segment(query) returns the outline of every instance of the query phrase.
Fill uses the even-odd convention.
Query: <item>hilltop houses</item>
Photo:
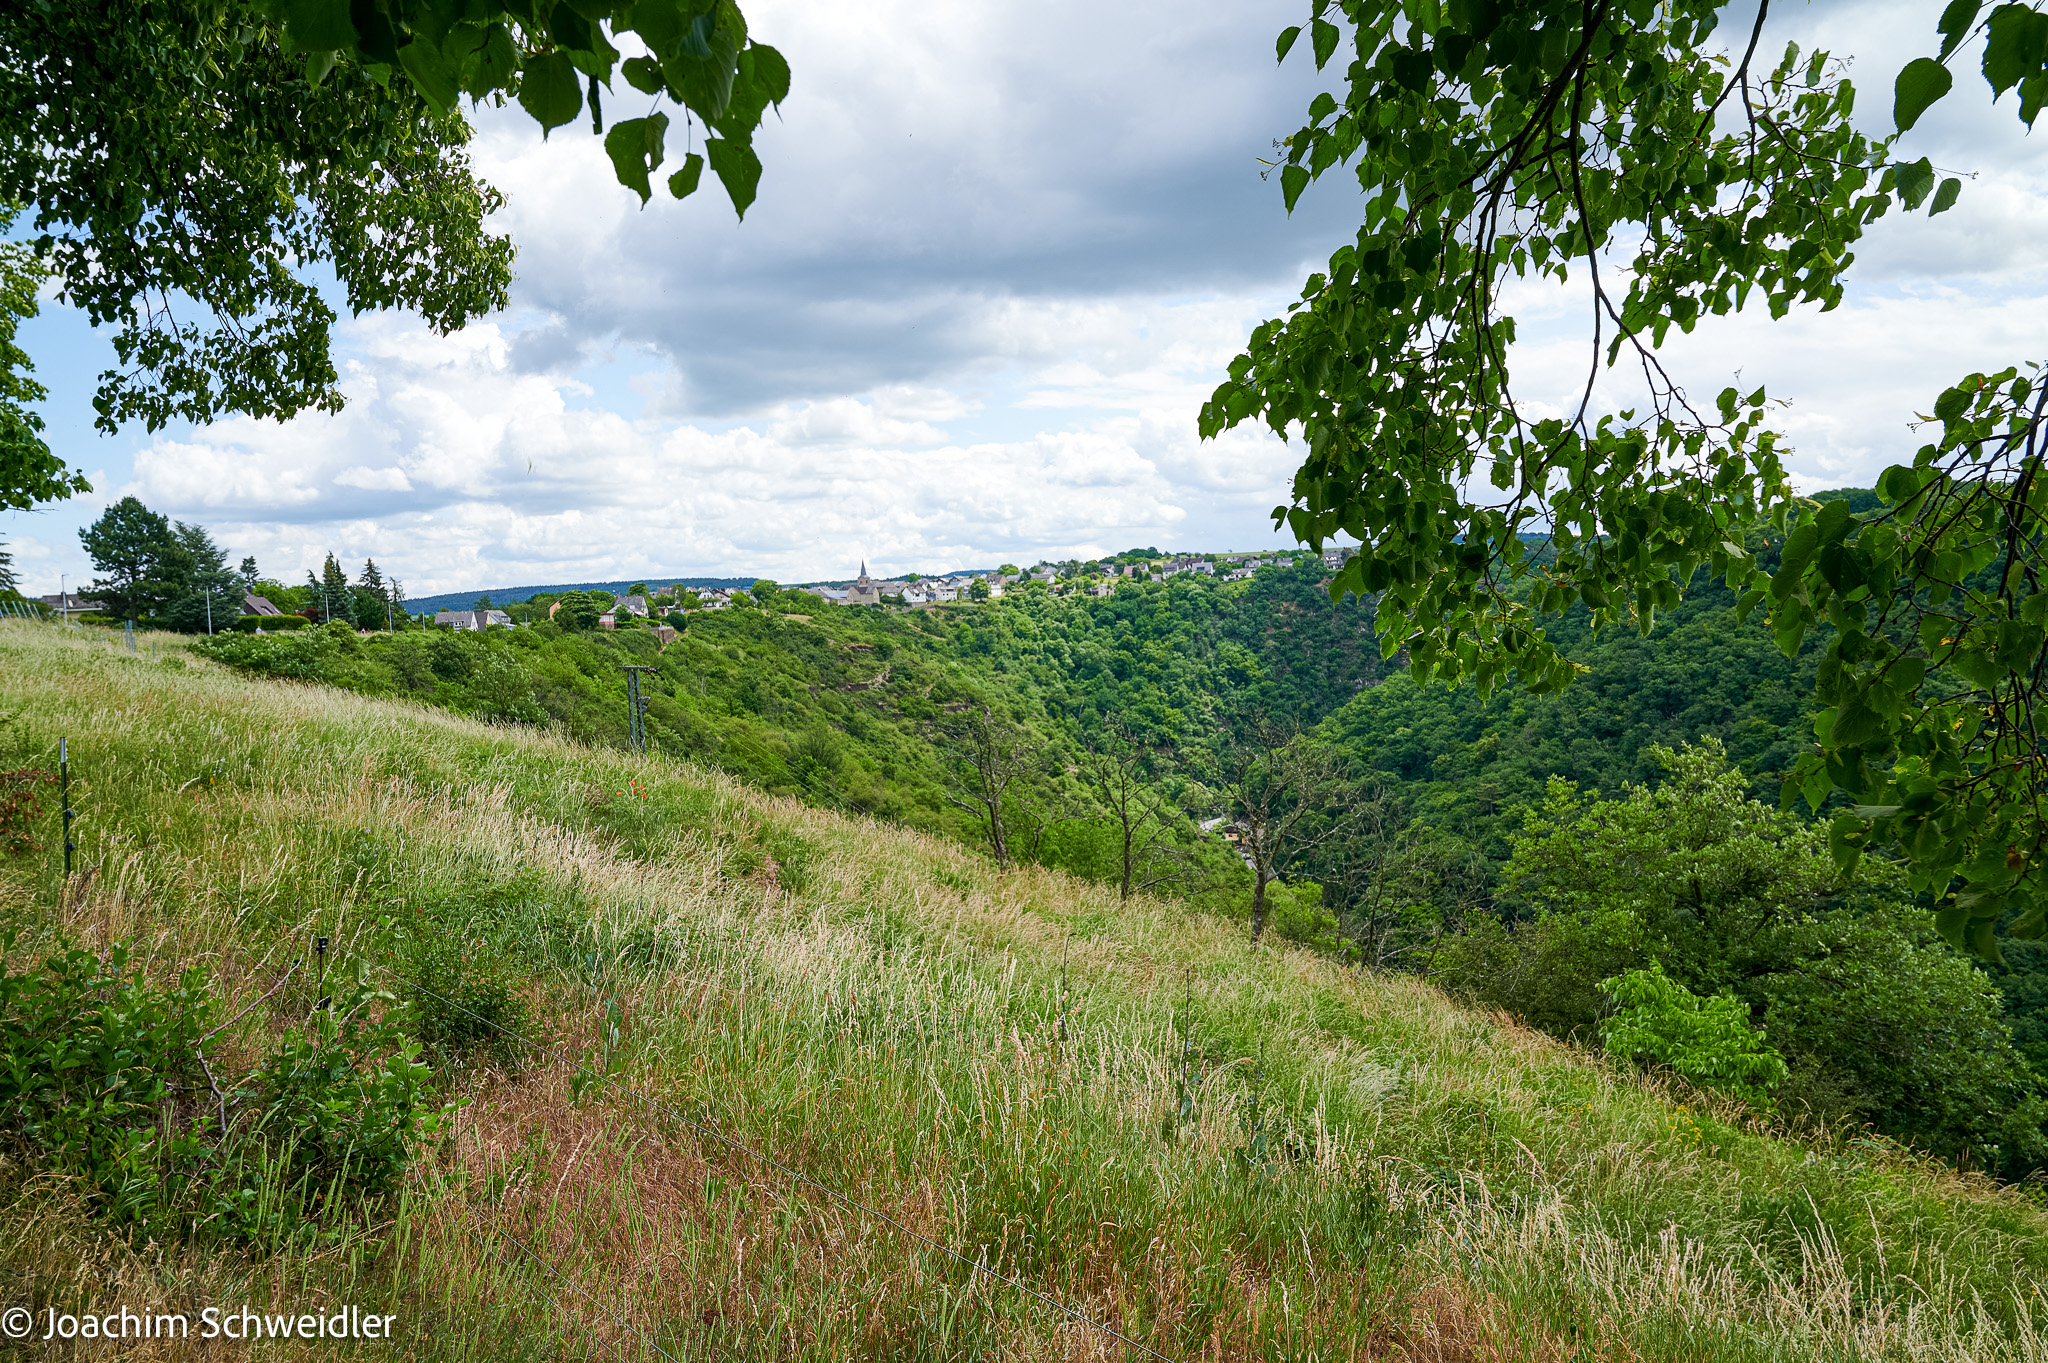
[[[75,614],[104,612],[107,608],[102,602],[80,598],[76,593],[60,593],[41,596],[40,601],[49,611],[66,619]]]
[[[510,627],[513,623],[508,613],[501,610],[491,609],[487,610],[443,610],[436,613],[434,623],[438,627],[445,627],[461,630],[481,631],[493,627]]]

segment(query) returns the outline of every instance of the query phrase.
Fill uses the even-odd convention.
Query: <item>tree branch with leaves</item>
[[[1349,49],[1339,90],[1318,95],[1272,165],[1290,210],[1312,182],[1344,166],[1364,193],[1363,224],[1283,317],[1262,324],[1201,413],[1205,436],[1253,419],[1305,445],[1289,503],[1273,514],[1315,547],[1342,531],[1361,543],[1330,589],[1378,596],[1378,629],[1387,657],[1405,649],[1417,678],[1558,690],[1576,671],[1545,634],[1545,619],[1582,605],[1598,627],[1628,621],[1646,633],[1703,570],[1738,590],[1743,612],[1764,608],[1788,653],[1822,622],[1833,628],[1820,674],[1821,739],[1786,786],[1820,809],[1844,792],[1856,808],[1834,817],[1835,855],[1846,866],[1869,845],[1899,848],[1951,940],[1994,954],[1993,924],[2012,909],[2023,932],[2048,931],[2048,836],[2036,708],[2048,661],[2048,607],[2037,594],[2048,502],[2038,471],[2044,416],[2042,373],[2026,367],[1966,376],[1931,403],[1940,435],[1877,479],[1887,509],[1864,519],[1793,497],[1764,387],[1696,402],[1658,356],[1669,334],[1756,303],[1781,318],[1798,306],[1837,307],[1861,236],[1894,207],[1940,213],[1958,202],[1963,182],[1904,152],[1901,138],[1952,85],[1955,60],[1981,40],[1981,70],[1994,99],[2012,89],[2029,127],[2048,100],[2048,17],[2036,4],[1956,2],[1928,12],[1940,52],[1911,62],[1893,82],[1894,134],[1871,138],[1852,126],[1855,91],[1836,59],[1789,44],[1767,62],[1768,0],[1728,57],[1715,40],[1724,0],[1315,1],[1308,23],[1279,36],[1282,61],[1304,37],[1320,71]],[[1538,416],[1516,394],[1507,358],[1517,331],[1501,300],[1511,281],[1585,281],[1587,379],[1563,414]],[[1626,358],[1647,393],[1641,410],[1596,414],[1595,383]],[[1744,541],[1761,524],[1780,558],[1754,557]]]

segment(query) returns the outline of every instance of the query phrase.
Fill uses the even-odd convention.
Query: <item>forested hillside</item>
[[[716,766],[767,792],[926,829],[1009,861],[1033,862],[1126,888],[1151,886],[1348,960],[1421,973],[1569,1039],[1613,1042],[1618,990],[1641,989],[1667,1032],[1724,996],[1747,1020],[1717,1041],[1639,1053],[1708,1086],[1741,1089],[1806,1121],[1871,1125],[1928,1149],[2018,1178],[2048,1161],[2039,1065],[2048,1060],[2048,978],[2026,946],[1987,973],[1934,939],[1927,912],[1879,856],[1844,875],[1804,816],[1778,811],[1781,775],[1811,742],[1814,676],[1824,634],[1785,657],[1760,613],[1741,619],[1727,590],[1704,579],[1649,632],[1591,629],[1583,608],[1552,623],[1551,635],[1583,675],[1554,695],[1417,685],[1380,647],[1366,602],[1330,599],[1320,563],[1273,563],[1248,580],[1123,581],[1101,597],[1031,584],[1000,599],[906,611],[850,609],[763,582],[729,609],[689,612],[672,643],[641,622],[595,630],[590,611],[480,633],[419,629],[363,634],[345,626],[208,640],[199,651],[248,671],[327,682],[618,747],[629,743],[625,666],[641,666],[650,749]],[[1594,893],[1591,869],[1622,868],[1610,892]],[[1769,561],[1777,545],[1758,529],[1750,548]],[[1689,890],[1656,891],[1684,866]]]
[[[560,725],[583,741],[623,745],[628,734],[624,664],[649,665],[647,729],[655,748],[709,762],[768,790],[943,831],[961,832],[962,818],[946,801],[950,717],[987,705],[1025,728],[1045,752],[1043,800],[1057,798],[1060,772],[1112,722],[1121,722],[1138,742],[1201,759],[1254,715],[1311,727],[1379,677],[1381,665],[1368,611],[1353,599],[1332,605],[1315,568],[1274,565],[1240,584],[1185,576],[1162,582],[1126,583],[1109,597],[1058,596],[1030,587],[999,600],[908,612],[848,610],[801,591],[763,589],[751,607],[689,613],[686,632],[664,649],[648,628],[574,630],[548,621],[486,633],[417,630],[378,635],[343,628],[213,639],[204,650],[246,671],[325,681],[367,694],[410,696],[482,718]]]

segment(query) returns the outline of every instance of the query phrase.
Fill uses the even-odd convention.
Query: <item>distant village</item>
[[[1222,581],[1248,580],[1265,566],[1317,564],[1334,571],[1356,550],[1334,548],[1318,556],[1305,550],[1261,553],[1167,554],[1148,549],[1092,560],[1041,561],[1027,568],[1007,564],[996,570],[939,576],[874,577],[864,561],[851,581],[790,586],[758,581],[752,589],[635,585],[622,595],[595,588],[537,592],[524,601],[497,603],[481,593],[471,607],[416,615],[406,610],[402,592],[366,567],[364,584],[351,584],[330,556],[325,573],[296,588],[258,579],[248,559],[240,582],[227,572],[205,601],[205,633],[222,627],[263,634],[346,618],[362,629],[431,627],[477,631],[551,621],[578,629],[648,628],[666,644],[685,626],[687,614],[759,604],[756,597],[771,590],[784,607],[838,606],[883,609],[924,609],[947,603],[989,601],[1020,591],[1107,598],[1126,583],[1159,581],[1190,574]],[[112,621],[109,603],[67,592],[40,598],[45,615],[101,623]],[[195,613],[189,627],[202,627]]]
[[[900,578],[874,578],[864,561],[857,576],[848,582],[805,584],[785,589],[814,597],[826,605],[888,609],[918,609],[946,603],[994,600],[1017,590],[1039,590],[1051,595],[1110,596],[1123,582],[1164,580],[1188,573],[1226,581],[1250,579],[1265,565],[1318,562],[1334,571],[1356,550],[1330,549],[1319,557],[1306,551],[1268,553],[1162,554],[1147,550],[1096,560],[1041,561],[1027,569],[1009,565],[993,571],[926,577],[914,573]],[[631,592],[600,603],[596,626],[607,629],[643,622],[670,639],[681,622],[664,623],[668,615],[752,605],[754,593],[742,588],[691,589],[679,586],[662,591]],[[568,597],[542,593],[523,604],[437,612],[434,624],[457,629],[484,629],[557,616]],[[576,593],[601,598],[607,593]]]

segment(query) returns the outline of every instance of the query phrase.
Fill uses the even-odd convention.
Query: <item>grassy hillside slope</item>
[[[451,1022],[426,989],[457,989],[427,958],[515,986],[534,1047],[444,1048],[438,1082],[464,1103],[391,1200],[324,1219],[321,1238],[273,1253],[119,1242],[93,1204],[10,1141],[0,1173],[0,1304],[140,1311],[253,1301],[307,1312],[346,1303],[396,1313],[402,1348],[359,1351],[424,1359],[1110,1359],[1145,1355],[970,1265],[985,1265],[1174,1359],[2038,1359],[2048,1355],[2048,1218],[2023,1196],[1864,1139],[1800,1142],[1647,1083],[1406,980],[1364,975],[1285,946],[1253,948],[1233,925],[1028,866],[1008,873],[941,839],[757,794],[716,773],[307,684],[250,680],[198,660],[154,663],[41,626],[0,624],[0,767],[54,766],[57,737],[71,738],[82,876],[61,886],[51,852],[0,862],[12,971],[66,932],[95,947],[130,940],[155,978],[201,962],[224,995],[214,1069],[245,1067],[353,973],[389,989],[416,1030]],[[78,1345],[45,1357],[197,1357],[197,1346]],[[349,1347],[323,1341],[270,1348],[264,1357],[331,1357]]]

